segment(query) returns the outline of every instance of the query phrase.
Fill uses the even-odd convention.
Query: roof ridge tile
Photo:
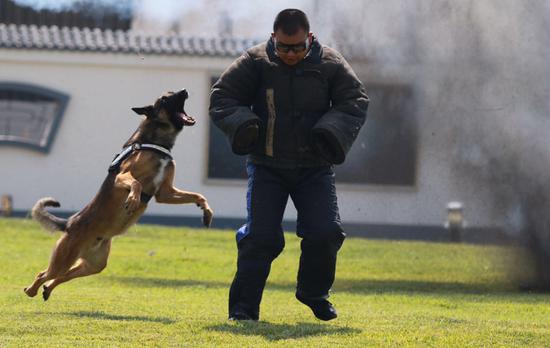
[[[124,31],[119,29],[115,30],[83,27],[56,26],[20,25],[0,23],[0,48],[48,50],[79,51],[114,53],[133,53],[157,55],[187,55],[228,57],[240,55],[247,48],[261,42],[253,39],[226,37],[213,37],[185,36],[172,33],[165,35],[151,34],[140,31],[132,30]]]

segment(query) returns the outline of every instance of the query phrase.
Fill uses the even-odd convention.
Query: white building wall
[[[10,193],[14,199],[14,210],[29,210],[39,197],[52,196],[60,200],[63,210],[74,211],[81,209],[96,193],[104,178],[111,160],[139,124],[140,118],[131,111],[130,107],[148,104],[165,91],[185,88],[191,93],[185,110],[197,118],[197,125],[183,130],[173,150],[177,166],[175,183],[181,189],[200,192],[206,196],[218,217],[245,218],[246,182],[226,182],[207,180],[208,126],[208,105],[211,77],[221,72],[232,62],[231,58],[148,56],[98,53],[51,52],[0,49],[0,80],[33,84],[58,90],[71,96],[50,153],[44,154],[13,146],[0,146],[0,194]],[[430,137],[421,137],[419,143],[417,185],[412,188],[337,184],[337,188],[342,219],[349,223],[441,225],[445,217],[445,203],[458,197],[451,191],[449,183],[452,179],[440,149],[432,146]],[[193,205],[173,206],[151,203],[147,213],[165,215],[200,216],[202,212]],[[482,214],[474,207],[467,207],[467,213],[474,224],[485,225]],[[290,202],[284,219],[294,219],[296,215]]]

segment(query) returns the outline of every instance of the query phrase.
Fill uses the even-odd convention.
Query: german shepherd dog
[[[44,207],[60,207],[59,202],[52,198],[41,198],[32,209],[32,215],[46,230],[63,232],[53,251],[48,268],[37,275],[33,283],[23,291],[29,296],[34,297],[43,283],[43,299],[47,300],[55,287],[72,279],[99,273],[106,267],[112,238],[123,233],[136,222],[146,209],[148,199],[154,197],[158,203],[180,204],[194,203],[203,210],[203,224],[208,227],[212,222],[213,213],[204,196],[198,193],[182,191],[174,187],[175,163],[170,155],[170,151],[179,132],[186,126],[195,125],[195,120],[184,112],[184,105],[188,95],[186,89],[178,92],[169,92],[157,99],[153,105],[131,109],[136,113],[145,117],[135,132],[125,144],[123,152],[117,156],[111,165],[107,176],[95,198],[79,212],[67,219],[62,219],[47,212]]]

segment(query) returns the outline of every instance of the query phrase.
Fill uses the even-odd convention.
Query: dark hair
[[[286,9],[278,13],[275,19],[273,26],[273,33],[280,29],[287,35],[293,35],[301,29],[304,29],[306,33],[309,33],[310,28],[308,19],[306,15],[303,11],[296,9]]]

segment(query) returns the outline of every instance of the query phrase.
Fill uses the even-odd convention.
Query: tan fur
[[[48,268],[37,275],[33,283],[23,291],[29,296],[35,297],[41,285],[45,284],[43,295],[44,300],[48,299],[52,291],[57,285],[75,278],[99,273],[106,267],[110,249],[112,237],[123,233],[138,220],[148,205],[139,199],[142,192],[153,195],[156,201],[162,203],[177,204],[194,203],[203,210],[203,222],[207,227],[211,223],[213,214],[205,197],[198,193],[182,191],[173,186],[175,171],[175,162],[171,160],[167,162],[157,152],[145,151],[134,151],[131,156],[122,162],[119,172],[109,174],[94,199],[83,209],[67,220],[58,218],[43,210],[47,206],[60,206],[52,197],[39,200],[33,209],[32,214],[45,228],[52,230],[58,229],[63,232],[53,251]],[[129,143],[147,139],[156,143],[171,147],[179,130],[175,129],[168,120],[167,110],[162,109],[156,115],[156,123],[152,122],[149,117],[145,119],[129,141]],[[158,123],[165,120],[163,129],[156,129],[153,125]]]

